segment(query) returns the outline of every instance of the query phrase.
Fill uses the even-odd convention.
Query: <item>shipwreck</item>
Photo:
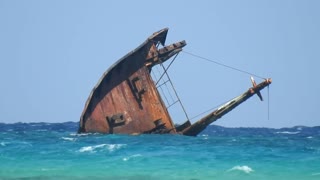
[[[166,46],[165,44],[168,28],[166,28],[154,33],[138,47],[113,64],[102,76],[90,94],[85,104],[85,106],[80,118],[78,133],[89,133],[94,132],[110,134],[155,134],[153,133],[165,134],[169,133],[174,134],[180,134],[190,136],[195,136],[202,132],[206,127],[226,114],[251,97],[256,94],[262,99],[260,91],[271,84],[271,79],[265,79],[260,84],[256,84],[252,77],[253,86],[242,94],[214,110],[194,123],[187,119],[186,122],[177,126],[171,118],[168,110],[157,88],[157,83],[150,74],[153,67],[165,62],[178,54],[187,43],[184,41],[177,42]]]

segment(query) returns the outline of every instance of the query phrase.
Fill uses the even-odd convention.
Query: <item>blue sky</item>
[[[91,1],[72,0],[66,1],[48,1],[32,0],[28,1],[8,0],[0,0],[0,106],[1,122],[9,123],[20,122],[55,122],[78,121],[88,95],[105,70],[116,61],[139,45],[152,33],[166,27],[169,28],[167,44],[183,40],[188,41],[184,50],[264,77],[270,77],[274,80],[270,88],[270,118],[268,118],[267,88],[262,93],[266,101],[260,102],[258,97],[253,97],[213,124],[231,127],[289,127],[298,125],[319,126],[320,120],[318,110],[320,106],[320,84],[318,83],[320,62],[320,1],[312,0],[301,1],[289,0],[264,0],[260,1],[250,0],[239,1],[235,0],[217,1],[212,0],[204,1]],[[190,117],[193,117],[206,110],[214,107],[244,92],[251,86],[250,75],[228,69],[191,56],[181,52],[168,72]],[[181,123],[185,120],[184,113],[174,110],[171,113],[175,122]],[[256,77],[257,83],[262,80]]]

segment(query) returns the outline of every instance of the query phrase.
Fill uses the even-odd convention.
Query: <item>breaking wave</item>
[[[64,137],[60,138],[67,141],[75,141],[76,139],[77,138]]]
[[[98,150],[109,150],[107,151],[112,152],[121,148],[125,146],[125,144],[99,144],[101,145],[91,146],[86,146],[79,149],[79,152],[96,152]]]
[[[78,136],[76,137],[83,136],[87,136],[91,134],[89,133],[70,133],[70,136]]]
[[[248,174],[254,171],[253,169],[248,166],[244,165],[245,166],[235,166],[232,168],[227,171],[241,171]]]
[[[286,131],[282,131],[284,132],[276,132],[276,134],[290,134],[295,135],[293,134],[298,134],[301,132],[299,131],[292,132]]]

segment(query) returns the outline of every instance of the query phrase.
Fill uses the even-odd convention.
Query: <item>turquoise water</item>
[[[191,180],[204,179],[320,179],[320,127],[298,127],[282,129],[252,128],[226,128],[212,125],[197,137],[189,137],[178,135],[141,135],[135,136],[121,135],[77,134],[78,123],[69,122],[67,123],[34,123],[0,124],[0,179],[104,179],[137,180],[160,179],[187,179]]]

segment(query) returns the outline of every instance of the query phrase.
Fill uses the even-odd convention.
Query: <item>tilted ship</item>
[[[168,27],[152,34],[147,40],[134,50],[130,52],[111,66],[102,76],[91,92],[87,100],[83,111],[80,118],[79,133],[90,133],[94,132],[110,134],[165,134],[169,133],[174,134],[180,134],[190,136],[196,136],[206,128],[210,124],[223,116],[255,94],[262,100],[260,91],[271,84],[271,79],[265,79],[260,84],[256,84],[252,77],[252,85],[254,86],[239,96],[226,103],[199,120],[192,124],[189,119],[184,123],[177,126],[171,118],[167,108],[159,93],[155,82],[150,74],[153,67],[163,63],[179,53],[186,44],[186,42],[182,41],[165,46]],[[162,48],[158,48],[161,43]]]

